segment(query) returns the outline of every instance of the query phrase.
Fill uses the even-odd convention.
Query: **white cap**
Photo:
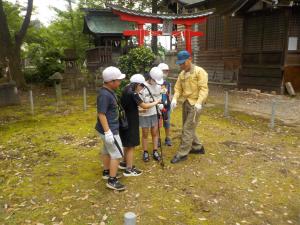
[[[119,80],[124,79],[126,75],[121,73],[121,72],[118,68],[111,66],[106,68],[105,68],[102,73],[102,75],[104,82],[108,82],[114,80]]]
[[[163,71],[157,67],[153,67],[150,71],[150,76],[157,84],[162,85],[164,81],[163,80]]]
[[[143,75],[141,74],[133,74],[135,75],[131,76],[130,81],[132,83],[137,83],[144,84],[145,83],[145,79]]]
[[[169,66],[165,63],[160,63],[157,67],[162,70],[169,70]]]

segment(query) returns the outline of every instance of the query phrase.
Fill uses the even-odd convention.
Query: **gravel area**
[[[300,97],[299,93],[296,97],[290,97],[286,95],[277,95],[266,93],[257,93],[249,91],[228,90],[229,100],[229,110],[242,111],[252,115],[257,115],[261,116],[265,118],[270,118],[272,110],[272,102],[275,101],[275,115],[276,119],[281,121],[285,124],[291,126],[295,126],[300,127]],[[218,104],[224,104],[225,100],[225,94],[226,88],[220,86],[210,85],[209,103]]]

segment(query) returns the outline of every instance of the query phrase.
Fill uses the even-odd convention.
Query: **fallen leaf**
[[[103,214],[102,221],[106,221],[108,217],[106,214],[104,216]]]
[[[251,183],[254,184],[257,182],[257,178],[253,179]]]
[[[70,213],[68,212],[64,212],[62,215],[64,216]]]
[[[166,218],[162,216],[158,216],[159,219],[162,220],[168,220]]]
[[[85,200],[88,199],[89,195],[88,194],[84,196],[81,200]]]

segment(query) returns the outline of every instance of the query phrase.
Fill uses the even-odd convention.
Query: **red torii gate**
[[[158,24],[163,24],[164,20],[172,21],[173,24],[180,24],[185,26],[185,31],[172,31],[171,36],[179,36],[182,34],[185,36],[186,50],[192,53],[192,48],[191,41],[192,37],[198,36],[202,36],[205,34],[202,32],[197,32],[192,30],[192,25],[196,23],[201,23],[205,22],[208,15],[212,14],[215,10],[207,10],[196,13],[190,14],[175,15],[173,14],[163,14],[159,15],[157,14],[145,13],[127,9],[122,7],[111,4],[106,4],[107,7],[111,8],[113,13],[119,16],[121,20],[131,22],[135,22],[137,25],[137,30],[125,30],[123,33],[124,36],[137,36],[139,46],[144,46],[144,37],[150,35],[154,36],[158,36],[163,35],[162,31],[148,31],[143,28],[145,23]]]

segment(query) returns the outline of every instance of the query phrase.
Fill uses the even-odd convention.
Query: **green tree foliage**
[[[63,66],[63,54],[65,49],[75,48],[79,60],[79,64],[82,65],[85,59],[85,51],[89,48],[94,47],[91,43],[88,35],[82,33],[83,29],[84,13],[81,8],[104,8],[106,2],[120,5],[127,8],[146,11],[151,11],[151,5],[152,1],[140,0],[123,0],[113,0],[109,1],[105,0],[65,0],[68,10],[64,11],[58,9],[54,7],[48,10],[55,10],[56,14],[55,20],[47,27],[46,27],[38,21],[31,21],[30,25],[27,31],[22,48],[21,55],[23,59],[27,59],[33,65],[29,71],[25,71],[27,80],[30,81],[45,81],[48,76],[52,75],[54,69],[60,70]],[[23,20],[22,13],[20,6],[14,4],[8,3],[4,1],[4,5],[10,32],[12,37],[17,32],[21,25]],[[134,70],[137,72],[145,72],[147,66],[144,66],[142,70],[138,69]],[[128,75],[129,74],[135,71],[126,69]],[[161,4],[162,0],[157,0],[158,4]]]
[[[151,49],[144,47],[138,47],[140,48],[135,48],[130,50],[128,54],[121,57],[120,57],[118,65],[121,71],[126,74],[127,78],[129,78],[134,74],[138,73],[142,73],[142,74],[149,71],[155,59],[155,56],[151,50]]]
[[[6,15],[6,19],[7,17],[9,31],[11,36],[15,35],[16,31],[17,33],[22,23],[21,10],[19,5],[13,4],[9,2],[5,2],[4,0],[3,4]]]
[[[28,81],[33,82],[41,82],[46,83],[49,76],[58,71],[62,71],[63,65],[64,49],[75,49],[78,59],[81,65],[85,59],[85,51],[89,46],[88,36],[82,33],[83,27],[83,12],[77,6],[74,11],[71,7],[68,11],[62,11],[56,8],[53,8],[57,15],[56,19],[47,27],[32,26],[27,39],[28,40],[25,53],[26,57],[30,59],[31,63],[36,66],[36,70],[31,69],[25,73]]]
[[[63,50],[71,48],[76,50],[76,52],[81,62],[83,62],[85,57],[85,51],[89,46],[89,41],[88,36],[82,33],[83,27],[84,16],[83,12],[78,9],[70,12],[70,11],[67,12],[56,9],[57,15],[57,19],[47,28],[48,32],[48,38],[51,43],[52,47],[56,49],[61,53],[63,53]],[[73,21],[73,25],[72,25],[71,17],[72,15]]]

